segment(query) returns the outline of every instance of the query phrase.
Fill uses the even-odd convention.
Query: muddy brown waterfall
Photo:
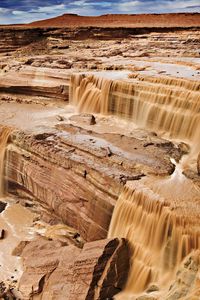
[[[0,194],[1,198],[3,196],[5,191],[4,176],[4,164],[5,152],[8,139],[11,132],[11,129],[7,127],[1,127],[0,130]]]
[[[182,173],[181,167],[177,165],[174,174],[168,178],[158,178],[146,179],[134,183],[127,183],[117,201],[111,221],[108,238],[118,237],[125,238],[129,241],[132,248],[132,262],[128,280],[124,293],[137,294],[143,292],[152,284],[158,285],[161,289],[165,289],[175,277],[176,271],[186,256],[200,248],[199,216],[195,209],[195,205],[199,200],[200,191]],[[165,133],[168,137],[180,139],[190,143],[192,150],[192,156],[196,156],[200,145],[200,133],[199,128],[200,120],[199,109],[200,111],[199,83],[194,81],[186,81],[182,79],[174,79],[143,77],[132,78],[132,82],[97,78],[95,76],[73,75],[71,82],[71,99],[81,112],[92,112],[116,115],[132,121],[138,126],[158,132]],[[127,299],[123,293],[119,299]],[[192,198],[192,205],[188,206]]]
[[[112,80],[94,76],[77,74],[71,77],[71,102],[78,107],[79,112],[93,112],[119,116],[130,120],[140,127],[149,129],[157,132],[166,133],[169,137],[181,139],[192,143],[194,148],[192,152],[198,152],[200,145],[200,133],[199,129],[200,119],[200,106],[199,85],[199,81],[192,81],[176,78],[168,79],[170,78],[157,77],[159,78],[137,76],[130,82],[126,80]]]
[[[177,269],[184,257],[193,251],[200,249],[200,233],[198,227],[199,221],[198,216],[192,209],[188,208],[189,217],[185,215],[185,207],[181,207],[172,210],[171,206],[174,205],[169,203],[170,199],[164,198],[162,190],[157,193],[142,183],[132,183],[125,187],[117,202],[112,219],[109,232],[109,237],[119,236],[127,238],[130,242],[133,251],[132,260],[132,265],[126,289],[127,292],[136,293],[144,291],[150,283],[155,283],[162,287],[166,286],[174,276]],[[199,190],[194,196],[193,200],[196,201],[199,195]],[[172,188],[169,184],[168,188]],[[179,199],[173,199],[176,201]]]

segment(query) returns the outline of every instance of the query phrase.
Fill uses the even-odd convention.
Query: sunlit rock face
[[[54,241],[48,241],[44,239],[38,239],[25,247],[22,253],[22,257],[25,265],[25,271],[20,281],[20,289],[23,299],[30,299],[31,296],[36,300],[38,295],[43,299],[81,299],[102,299],[111,298],[123,288],[128,274],[129,266],[129,250],[128,243],[123,239],[109,239],[101,240],[85,244],[83,249],[79,249],[74,246],[65,246]]]
[[[173,14],[175,15],[127,16],[107,16],[91,18],[68,15],[26,26],[0,27],[0,191],[3,196],[4,209],[0,214],[1,249],[9,249],[2,257],[0,265],[6,264],[7,271],[3,272],[2,293],[0,297],[41,300],[57,299],[82,300],[100,299],[145,300],[183,300],[199,299],[200,245],[200,225],[199,221],[200,205],[200,140],[199,25],[199,14]],[[14,265],[22,260],[9,254],[20,255],[24,263],[23,269],[15,271]],[[6,197],[6,193],[12,193],[12,200]],[[120,27],[115,27],[120,21]]]
[[[16,185],[20,188],[31,194],[47,208],[51,214],[56,216],[69,225],[77,229],[81,234],[85,240],[89,241],[106,237],[111,215],[117,199],[123,187],[127,180],[136,180],[149,173],[164,175],[170,174],[174,171],[174,166],[171,162],[168,153],[169,149],[165,150],[165,140],[160,140],[160,148],[155,146],[149,149],[143,145],[147,142],[135,138],[123,137],[118,134],[99,134],[70,125],[59,125],[58,127],[61,131],[45,133],[35,135],[24,132],[19,132],[13,133],[11,137],[12,143],[7,150],[7,179],[12,185]],[[171,143],[169,146],[174,155],[180,155]],[[122,147],[123,142],[126,146]]]

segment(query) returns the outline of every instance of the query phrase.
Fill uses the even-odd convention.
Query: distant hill
[[[191,27],[200,26],[200,13],[175,13],[171,14],[134,14],[130,15],[118,14],[111,14],[99,16],[81,16],[74,14],[64,14],[60,16],[54,18],[38,21],[25,25],[29,27],[86,27],[90,26],[105,27]]]

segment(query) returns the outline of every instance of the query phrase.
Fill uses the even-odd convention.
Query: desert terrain
[[[45,300],[104,300],[109,299],[132,300],[200,300],[200,78],[200,13],[182,14],[126,15],[106,15],[98,17],[85,17],[67,14],[52,19],[44,20],[25,25],[0,26],[0,270],[0,299]]]

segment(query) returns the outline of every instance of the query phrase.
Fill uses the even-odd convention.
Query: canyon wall
[[[119,40],[124,38],[129,39],[133,38],[133,35],[137,40],[137,35],[139,39],[141,35],[149,35],[153,33],[157,33],[164,36],[166,34],[175,32],[174,33],[175,36],[179,35],[179,37],[187,32],[187,29],[191,31],[191,36],[194,35],[196,36],[196,30],[198,33],[199,27],[194,26],[189,28],[185,27],[169,27],[171,28],[163,27],[145,27],[141,28],[119,27],[115,28],[109,27],[102,28],[102,27],[80,27],[75,28],[65,27],[66,28],[48,27],[41,28],[35,27],[25,27],[21,26],[15,27],[6,27],[0,26],[0,34],[1,38],[0,43],[0,53],[11,53],[23,47],[30,45],[33,47],[39,42],[45,44],[46,47],[50,46],[51,48],[52,43],[51,39],[55,39],[64,41],[77,40],[86,40],[90,39],[97,40]],[[165,37],[167,42],[170,43],[170,38]],[[184,42],[181,47],[185,47]],[[190,44],[191,41],[185,42]],[[37,52],[37,49],[34,50]]]
[[[174,14],[174,27],[148,25],[142,28],[127,26],[88,27],[84,19],[83,26],[63,28],[64,21],[69,17],[78,20],[79,16],[62,16],[60,26],[48,27],[33,27],[38,25],[0,27],[1,40],[0,47],[0,114],[2,126],[0,132],[0,178],[5,177],[8,192],[19,202],[37,214],[34,226],[39,228],[35,241],[24,241],[14,252],[20,252],[24,263],[24,272],[19,285],[22,299],[48,299],[110,299],[119,293],[115,299],[154,300],[195,299],[199,298],[200,246],[199,202],[200,188],[200,130],[199,37],[198,14],[194,14],[195,23],[181,24]],[[107,20],[117,22],[118,17],[105,16],[98,21]],[[43,234],[45,223],[48,228]],[[4,185],[0,182],[1,193]]]

